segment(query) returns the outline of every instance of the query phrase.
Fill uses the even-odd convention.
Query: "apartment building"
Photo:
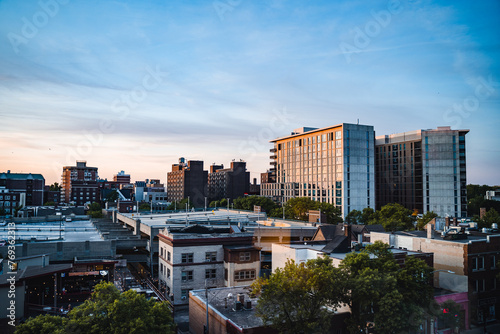
[[[98,167],[89,167],[86,165],[87,161],[76,161],[76,166],[64,166],[62,174],[61,191],[61,202],[66,203],[70,203],[72,202],[79,206],[89,203],[95,202],[100,200],[100,193],[98,179]]]
[[[376,181],[376,209],[380,209],[384,205],[390,203],[399,203],[411,210],[418,210],[418,214],[433,211],[442,217],[450,216],[467,217],[466,176],[466,157],[465,136],[469,130],[453,130],[449,127],[438,127],[437,129],[425,130],[420,130],[376,137],[375,145]]]
[[[250,173],[246,169],[246,162],[239,160],[241,161],[232,161],[230,168],[225,169],[223,165],[215,165],[210,166],[210,172],[208,175],[208,198],[211,200],[219,200],[224,198],[235,199],[249,193],[250,187]]]
[[[191,225],[184,227],[167,227],[159,235],[159,276],[160,287],[170,299],[174,306],[185,305],[189,302],[189,290],[205,288],[206,285],[211,288],[217,287],[246,285],[251,284],[260,274],[260,249],[253,246],[253,233],[243,232],[236,226],[227,227],[217,227],[197,225]]]
[[[208,171],[203,170],[203,161],[197,161],[191,160],[186,163],[185,158],[180,158],[178,164],[172,164],[172,171],[167,173],[167,192],[169,201],[180,201],[185,198],[189,197],[194,206],[199,207],[204,206],[205,201],[208,176]]]
[[[23,173],[11,173],[9,169],[7,172],[0,173],[0,187],[4,187],[11,193],[19,194],[17,201],[21,206],[40,206],[44,204],[44,197],[45,179],[41,174]]]
[[[375,208],[375,177],[374,148],[375,136],[373,126],[343,123],[337,125],[321,128],[300,128],[295,130],[288,136],[271,140],[275,147],[271,149],[271,175],[265,176],[270,182],[261,184],[261,195],[271,198],[276,201],[283,202],[296,197],[308,197],[313,200],[333,204],[340,208],[344,217],[352,210],[361,210],[367,207]]]

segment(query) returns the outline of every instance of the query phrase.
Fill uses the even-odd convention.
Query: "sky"
[[[166,180],[166,174],[181,156],[189,160],[204,160],[206,169],[213,163],[228,165],[233,159],[245,161],[253,179],[270,167],[269,140],[286,135],[298,127],[324,127],[346,122],[374,125],[376,136],[444,126],[470,130],[467,137],[467,183],[500,185],[500,130],[500,69],[500,0],[429,1],[425,0],[345,1],[252,1],[248,0],[184,1],[0,0],[0,171],[41,173],[48,184],[59,182],[63,166],[74,165],[76,160],[86,160],[88,166],[99,167],[99,177],[110,179],[121,170],[131,175],[132,180],[157,179]]]

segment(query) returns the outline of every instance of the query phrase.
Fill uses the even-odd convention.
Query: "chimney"
[[[350,241],[351,235],[351,225],[349,224],[344,224],[344,236],[348,237]]]
[[[445,230],[448,230],[450,225],[450,219],[451,218],[447,217],[445,219]]]
[[[431,239],[433,238],[433,234],[434,226],[430,221],[426,226],[427,230],[427,239]]]
[[[486,214],[486,208],[480,208],[480,219],[483,219],[485,214]]]
[[[454,226],[458,226],[458,221],[457,217],[454,217],[453,220],[453,224]]]

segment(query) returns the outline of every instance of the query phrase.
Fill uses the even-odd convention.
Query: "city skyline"
[[[177,2],[89,1],[83,3],[63,0],[19,1],[0,1],[0,167],[0,171],[41,173],[49,184],[61,181],[62,167],[74,165],[76,160],[85,160],[89,166],[99,167],[99,177],[110,179],[121,170],[131,175],[132,180],[159,179],[165,182],[167,173],[179,157],[204,161],[206,170],[211,163],[228,165],[233,159],[246,161],[252,179],[270,168],[269,140],[289,135],[293,129],[305,126],[321,128],[344,122],[374,126],[376,136],[447,126],[471,130],[467,136],[467,183],[500,185],[500,175],[495,168],[500,162],[500,134],[495,127],[500,123],[499,102],[499,24],[500,3],[493,1],[448,3],[419,0],[366,2],[350,1],[303,3],[299,1],[271,1],[263,4],[246,1]]]

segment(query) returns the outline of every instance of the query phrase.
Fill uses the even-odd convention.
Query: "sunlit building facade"
[[[375,208],[374,142],[375,136],[373,126],[343,123],[342,124],[321,128],[301,128],[294,130],[290,136],[278,138],[271,141],[275,146],[271,150],[272,167],[270,171],[273,175],[269,178],[276,182],[261,183],[261,195],[271,198],[278,202],[285,202],[292,198],[301,197],[308,197],[315,201],[330,203],[335,205],[341,209],[344,217],[352,210],[361,210],[367,207]]]

